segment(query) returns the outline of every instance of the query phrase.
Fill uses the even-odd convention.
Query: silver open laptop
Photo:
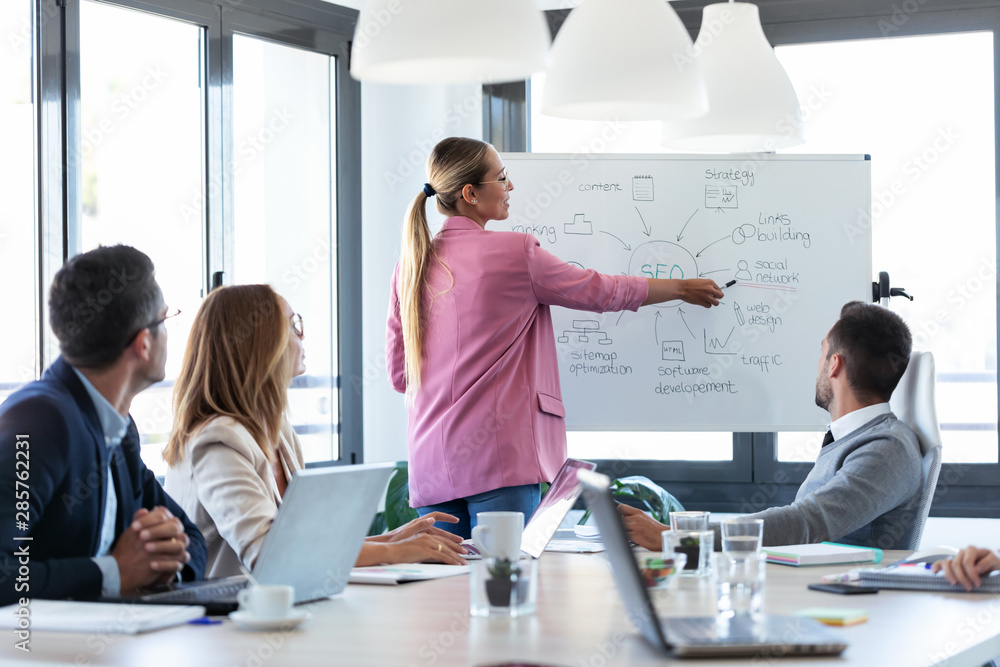
[[[393,463],[302,469],[292,477],[275,518],[267,534],[252,572],[253,578],[260,584],[294,585],[296,603],[337,595],[343,591],[394,467]],[[203,604],[211,615],[225,613],[237,609],[236,594],[247,584],[247,577],[241,576],[179,584],[171,590],[141,595],[128,601],[151,604]]]
[[[589,471],[579,471],[579,477],[585,501],[596,519],[617,586],[630,619],[646,640],[654,646],[684,657],[701,657],[741,655],[758,657],[763,661],[786,655],[821,655],[842,653],[847,646],[841,635],[812,619],[802,617],[766,616],[757,620],[735,618],[721,624],[715,617],[659,618],[646,589],[631,549],[623,521],[618,513],[609,488],[609,477]]]
[[[574,505],[581,491],[577,476],[577,470],[593,471],[597,465],[591,462],[572,459],[567,459],[551,483],[548,490],[523,530],[521,549],[523,553],[535,558],[540,556],[570,510]],[[476,560],[482,557],[473,541],[469,539],[462,542],[469,553],[462,556],[467,560]]]

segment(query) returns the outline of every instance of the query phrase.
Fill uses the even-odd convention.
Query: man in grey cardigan
[[[906,549],[913,531],[922,489],[922,457],[916,435],[893,415],[887,402],[906,368],[911,349],[911,334],[901,318],[883,307],[854,301],[844,305],[840,318],[823,340],[816,386],[816,404],[830,413],[831,424],[814,467],[799,488],[794,503],[751,514],[747,518],[764,519],[763,545],[781,545],[829,541],[885,549]],[[636,508],[619,505],[633,542],[653,550],[661,549],[660,533],[667,528]]]

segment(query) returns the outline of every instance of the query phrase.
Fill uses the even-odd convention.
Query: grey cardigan
[[[922,457],[915,433],[889,413],[877,417],[858,429],[822,449],[811,471],[798,490],[795,501],[790,505],[768,509],[747,516],[764,520],[763,545],[782,545],[831,541],[883,549],[906,549],[913,532],[922,491]]]

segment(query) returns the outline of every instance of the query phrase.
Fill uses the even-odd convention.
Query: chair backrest
[[[936,411],[935,392],[936,377],[933,355],[929,352],[913,351],[906,370],[890,399],[890,407],[898,419],[908,425],[916,435],[921,448],[923,487],[914,529],[908,549],[918,549],[940,472],[942,457],[942,440]]]

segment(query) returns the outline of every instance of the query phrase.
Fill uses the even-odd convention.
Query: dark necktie
[[[829,429],[825,435],[822,444],[822,448],[828,445],[834,441],[834,438],[831,431]]]

